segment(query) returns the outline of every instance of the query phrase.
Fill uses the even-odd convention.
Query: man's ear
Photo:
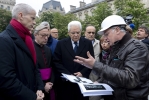
[[[19,14],[18,12],[18,17],[21,21],[23,18],[23,13],[21,12]]]
[[[115,31],[117,35],[120,34],[120,29],[121,28],[117,27],[116,26]]]
[[[146,32],[146,37],[149,37],[149,36]]]

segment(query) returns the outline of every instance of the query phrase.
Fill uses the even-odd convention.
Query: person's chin
[[[46,45],[47,43],[48,42],[44,42],[43,45]]]
[[[74,39],[74,42],[77,42],[78,40],[79,39]]]
[[[142,39],[142,37],[138,36],[135,37],[138,39]]]
[[[142,36],[138,34],[137,36],[136,34],[136,37],[140,37]]]

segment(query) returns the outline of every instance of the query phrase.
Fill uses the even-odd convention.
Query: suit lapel
[[[98,42],[95,38],[94,44],[93,42],[93,47],[95,47],[98,43]]]
[[[65,46],[67,50],[70,54],[73,58],[75,55],[76,55],[73,49],[72,42],[71,43],[71,38],[67,38],[65,41]]]
[[[10,25],[6,28],[8,29],[8,33],[16,45],[20,48],[25,52],[29,55],[27,56],[30,56],[32,58],[31,54],[25,43],[19,36],[12,26]]]

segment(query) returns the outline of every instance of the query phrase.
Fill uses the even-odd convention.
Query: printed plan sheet
[[[64,78],[67,80],[68,80],[73,83],[77,83],[78,84],[81,91],[84,97],[85,96],[92,96],[107,95],[112,95],[112,93],[113,89],[108,85],[103,83],[94,83],[89,79],[82,77],[77,77],[73,75],[70,75],[62,73],[63,76],[61,77]]]

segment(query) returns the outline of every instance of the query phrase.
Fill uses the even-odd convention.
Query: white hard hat
[[[102,21],[101,26],[101,30],[98,31],[98,34],[101,35],[102,35],[104,31],[113,26],[118,25],[126,25],[126,23],[122,17],[117,15],[112,15],[107,17]]]

